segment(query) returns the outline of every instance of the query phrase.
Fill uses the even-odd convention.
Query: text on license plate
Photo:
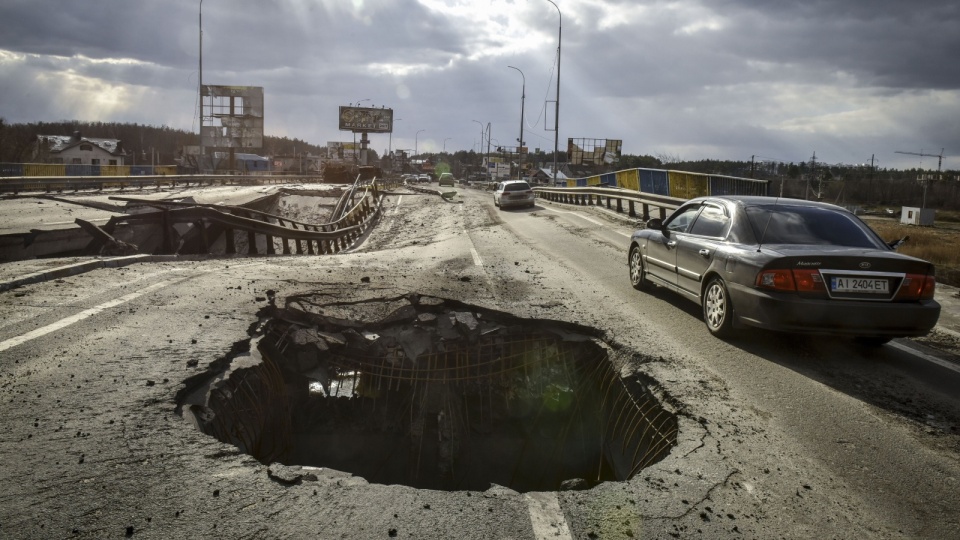
[[[851,277],[831,277],[831,290],[835,292],[872,293],[883,294],[889,292],[889,281],[885,279],[853,278]]]

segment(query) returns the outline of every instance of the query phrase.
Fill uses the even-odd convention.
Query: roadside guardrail
[[[668,211],[674,210],[685,203],[687,199],[658,195],[618,188],[586,187],[544,187],[534,186],[533,189],[537,197],[554,202],[583,206],[604,206],[608,209],[645,221],[650,219],[650,208],[656,208],[660,219],[665,219]],[[639,205],[640,213],[636,212]]]

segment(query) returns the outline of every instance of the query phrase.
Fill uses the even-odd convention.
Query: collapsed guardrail
[[[327,224],[314,224],[304,223],[261,211],[242,207],[207,205],[167,201],[139,201],[151,206],[160,207],[159,211],[112,217],[101,229],[106,235],[94,238],[86,251],[98,251],[111,242],[112,236],[121,225],[132,227],[143,225],[158,227],[161,232],[158,254],[209,254],[222,237],[224,254],[231,255],[238,253],[237,232],[242,237],[246,232],[246,255],[277,254],[275,239],[280,240],[282,254],[333,254],[348,248],[368,230],[372,220],[380,211],[383,196],[379,184],[375,181],[365,186],[358,202],[346,210],[341,218]],[[177,230],[176,225],[181,225],[182,233]],[[121,196],[110,199],[125,200]]]
[[[650,219],[650,208],[655,206],[661,219],[665,219],[669,210],[674,210],[683,204],[687,199],[652,194],[627,190],[620,188],[581,187],[532,187],[538,198],[542,198],[554,202],[584,206],[604,206],[608,209],[644,220]],[[637,214],[636,205],[641,207],[641,214]]]

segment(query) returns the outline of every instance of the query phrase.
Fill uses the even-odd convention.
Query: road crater
[[[565,322],[524,318],[452,300],[415,294],[350,302],[331,301],[330,296],[318,293],[290,297],[279,307],[273,294],[251,331],[252,337],[239,343],[229,355],[211,364],[206,372],[189,378],[177,398],[179,411],[205,433],[233,446],[263,462],[329,468],[361,476],[372,483],[451,491],[485,490],[496,484],[521,492],[589,488],[602,482],[625,481],[668,455],[677,442],[678,416],[656,397],[656,381],[623,375],[597,329]]]

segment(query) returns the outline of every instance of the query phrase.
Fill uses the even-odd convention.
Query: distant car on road
[[[665,220],[650,219],[646,229],[634,231],[628,247],[629,278],[634,288],[642,291],[652,284],[662,286],[700,304],[708,331],[720,338],[729,337],[740,327],[757,327],[776,331],[851,336],[866,345],[881,345],[897,337],[925,335],[937,324],[941,306],[933,299],[935,287],[934,266],[926,261],[901,254],[852,213],[835,205],[800,200],[727,196],[694,198],[684,204]]]
[[[418,183],[429,183],[431,179],[429,175],[427,174],[418,174],[417,179]]]
[[[493,194],[494,204],[502,209],[510,206],[531,207],[535,207],[535,195],[529,184],[525,181],[517,180],[497,182]]]
[[[455,179],[452,173],[441,173],[438,179],[438,185],[441,186],[448,185],[452,187],[455,186]]]

